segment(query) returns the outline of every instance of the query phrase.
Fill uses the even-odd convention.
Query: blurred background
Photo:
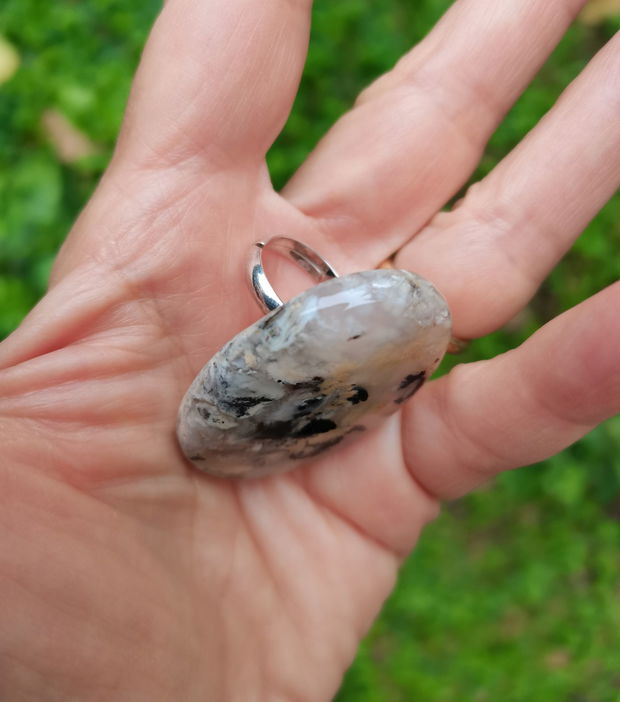
[[[620,418],[614,418],[566,452],[543,464],[500,477],[495,484],[445,509],[442,517],[425,532],[418,551],[403,567],[397,589],[362,646],[337,698],[338,702],[500,702],[618,702],[620,698]],[[134,70],[149,27],[160,6],[155,0],[54,0],[3,0],[0,10],[0,339],[9,334],[43,293],[53,257],[75,217],[93,189],[111,153]],[[312,43],[301,91],[287,126],[268,157],[275,185],[281,187],[326,129],[349,106],[360,89],[392,66],[396,59],[429,31],[450,0],[316,0]],[[596,219],[523,314],[498,333],[475,342],[462,361],[490,357],[516,345],[547,320],[620,277],[620,197],[616,196]],[[535,124],[594,53],[620,28],[620,0],[593,0],[493,138],[474,178],[487,173]]]

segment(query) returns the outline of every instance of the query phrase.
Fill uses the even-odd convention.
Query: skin
[[[545,59],[584,3],[573,0],[458,0],[428,38],[363,93],[352,110],[335,125],[281,195],[271,189],[263,157],[287,118],[304,60],[311,8],[309,0],[168,0],[145,50],[113,162],[58,256],[49,292],[17,331],[0,346],[0,622],[0,698],[15,701],[258,700],[329,701],[424,525],[437,515],[439,499],[462,496],[494,474],[551,456],[620,410],[620,284],[610,287],[548,324],[520,348],[492,360],[463,366],[427,387],[380,431],[289,474],[258,481],[228,482],[203,476],[185,464],[175,443],[174,424],[179,400],[199,368],[225,341],[257,318],[257,309],[243,281],[243,262],[252,241],[288,233],[320,250],[342,273],[371,268],[398,249],[396,264],[432,279],[451,304],[457,336],[472,338],[494,331],[526,304],[538,285],[620,183],[620,36],[602,50],[530,135],[451,212],[437,212],[469,176],[494,128]]]

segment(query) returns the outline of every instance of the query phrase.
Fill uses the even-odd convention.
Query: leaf
[[[43,114],[41,122],[44,130],[56,152],[60,161],[70,163],[86,157],[95,155],[99,150],[89,137],[72,124],[62,113],[54,109],[48,109]]]
[[[1,84],[7,81],[13,76],[20,64],[20,57],[16,49],[7,40],[0,36],[0,84]]]
[[[580,20],[586,24],[596,24],[601,22],[611,16],[620,15],[620,0],[590,0],[583,10],[580,16]]]

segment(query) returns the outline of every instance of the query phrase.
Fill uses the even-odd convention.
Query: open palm
[[[230,483],[200,474],[182,459],[173,430],[180,398],[197,372],[224,342],[257,318],[257,309],[244,283],[244,262],[251,242],[277,235],[292,235],[322,252],[343,273],[375,267],[395,250],[397,266],[414,270],[434,282],[451,304],[457,337],[474,338],[498,328],[516,313],[620,182],[620,126],[618,120],[619,38],[602,50],[536,130],[451,212],[436,213],[469,177],[492,131],[584,4],[575,0],[459,0],[426,40],[361,95],[353,110],[335,125],[281,195],[273,192],[263,157],[287,118],[303,65],[310,15],[310,0],[168,0],[146,49],[114,160],[59,256],[49,292],[16,333],[0,347],[1,516],[0,565],[0,698],[13,700],[329,700],[394,581],[400,560],[413,546],[420,530],[437,512],[437,500],[462,495],[498,471],[537,461],[561,449],[620,408],[620,331],[617,322],[620,288],[615,285],[549,324],[522,347],[492,361],[465,366],[426,386],[402,413],[359,442],[279,477]]]

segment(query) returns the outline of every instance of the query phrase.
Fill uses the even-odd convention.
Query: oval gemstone
[[[363,434],[402,406],[437,368],[451,339],[451,321],[447,303],[431,283],[413,273],[397,270],[371,270],[337,278],[308,289],[235,336],[204,367],[189,388],[180,407],[177,434],[185,456],[200,469],[217,476],[257,476],[285,470]]]

